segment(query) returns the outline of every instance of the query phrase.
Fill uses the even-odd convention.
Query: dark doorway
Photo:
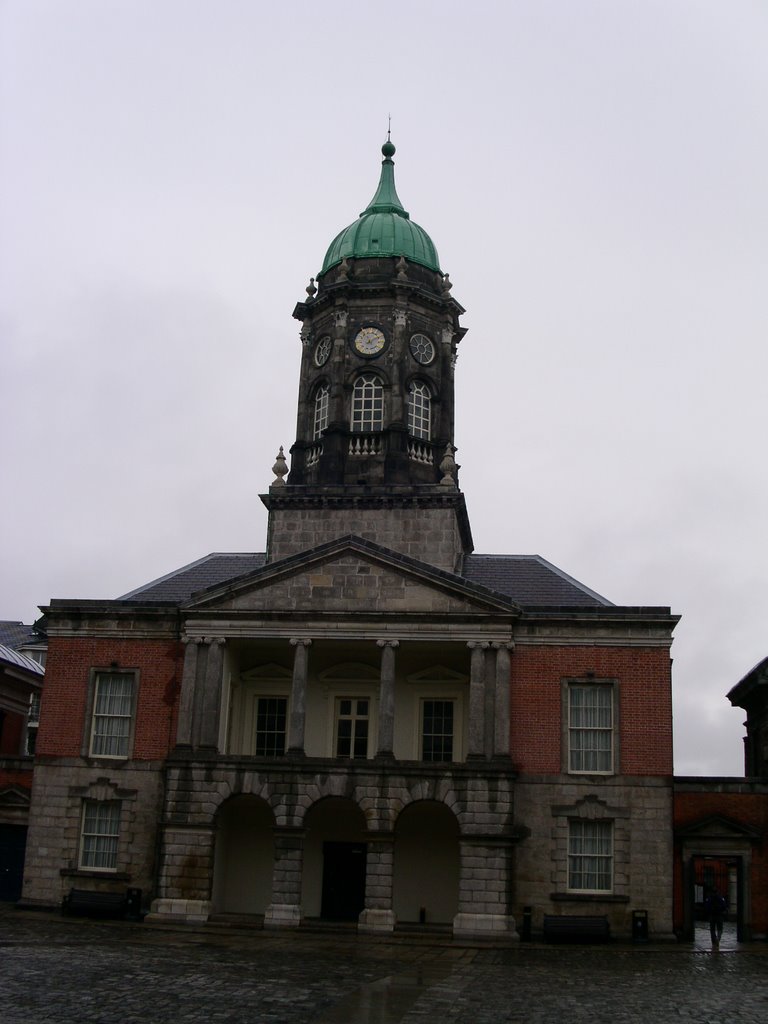
[[[0,901],[16,901],[21,897],[27,830],[26,826],[2,824],[0,828]]]
[[[740,856],[711,854],[713,855],[693,855],[691,863],[691,888],[689,899],[693,912],[690,938],[693,939],[695,928],[707,925],[708,917],[704,904],[705,893],[708,888],[713,888],[726,899],[727,907],[725,915],[726,929],[729,924],[735,931],[736,941],[744,941],[743,928],[743,881],[742,860]]]
[[[322,919],[340,921],[356,921],[364,908],[365,892],[367,843],[327,841],[323,843],[323,869],[321,915]]]

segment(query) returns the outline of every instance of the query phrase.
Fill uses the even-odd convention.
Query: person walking
[[[713,886],[708,886],[705,892],[704,906],[709,918],[711,940],[713,948],[718,948],[723,931],[724,915],[727,908],[727,903],[724,897]]]

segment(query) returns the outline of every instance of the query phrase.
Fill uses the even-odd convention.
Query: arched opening
[[[274,859],[274,843],[273,839],[274,815],[268,804],[260,798],[248,795],[232,797],[221,806],[216,818],[213,891],[213,909],[214,913],[264,914],[271,901]]]
[[[368,373],[358,377],[353,386],[352,403],[351,428],[354,433],[369,433],[381,431],[383,427],[383,385],[380,377],[375,374]]]
[[[393,885],[393,909],[398,922],[407,923],[450,924],[458,911],[460,866],[459,825],[452,811],[443,804],[435,801],[419,801],[404,808],[397,820],[395,831]]]
[[[341,921],[356,921],[364,907],[367,851],[365,818],[359,807],[351,800],[340,798],[328,798],[317,803],[307,812],[302,889],[302,916]]]

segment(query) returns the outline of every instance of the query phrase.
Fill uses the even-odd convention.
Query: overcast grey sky
[[[768,5],[762,0],[619,0],[391,1],[386,5],[226,0],[0,0],[0,305],[3,462],[0,618],[31,620],[51,597],[112,598],[213,550],[264,550],[266,516],[260,501],[278,447],[294,440],[300,342],[291,313],[334,235],[363,209],[374,192],[390,112],[399,195],[415,221],[427,229],[467,311],[458,367],[456,440],[477,552],[539,553],[616,603],[667,605],[683,616],[674,643],[676,770],[682,774],[742,774],[742,715],[723,696],[768,650],[766,315],[768,263]]]

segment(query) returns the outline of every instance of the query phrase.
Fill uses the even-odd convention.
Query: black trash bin
[[[647,910],[632,910],[632,940],[636,943],[644,943],[649,941],[649,935],[648,914]]]

